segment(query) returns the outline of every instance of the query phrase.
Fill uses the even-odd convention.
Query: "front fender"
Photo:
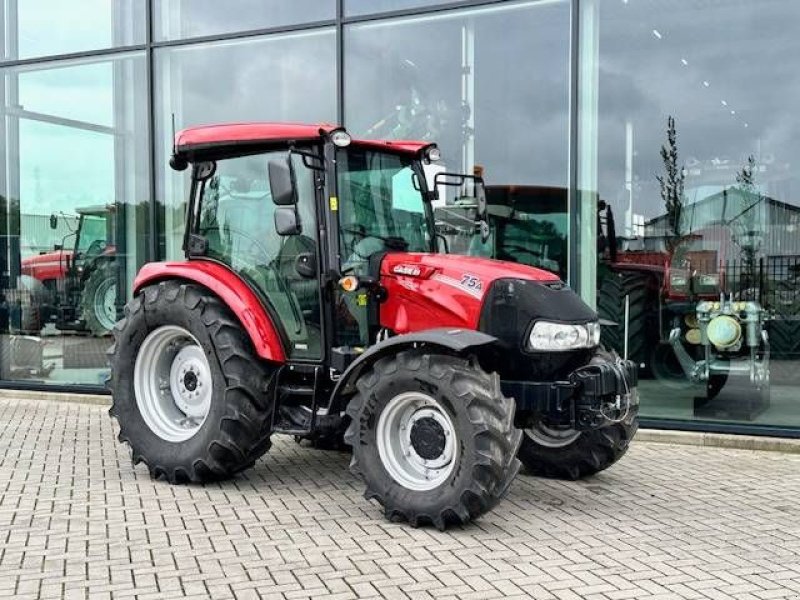
[[[159,262],[149,263],[141,268],[134,281],[134,294],[139,292],[143,287],[169,279],[180,279],[194,282],[208,289],[219,297],[233,312],[250,338],[258,356],[267,360],[283,363],[286,359],[281,338],[274,324],[256,295],[238,275],[223,265],[208,260],[194,259],[190,261]]]
[[[356,391],[355,382],[364,369],[382,357],[410,347],[424,346],[431,346],[440,350],[457,354],[463,354],[468,351],[473,351],[487,349],[498,343],[498,339],[485,333],[477,331],[457,328],[436,328],[392,337],[372,346],[362,354],[349,366],[338,380],[331,394],[330,411],[335,412],[345,409],[345,399]]]

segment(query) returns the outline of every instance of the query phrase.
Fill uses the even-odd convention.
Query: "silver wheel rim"
[[[550,448],[560,448],[570,445],[580,437],[581,432],[574,429],[557,429],[551,428],[542,423],[536,423],[534,428],[525,429],[525,434],[534,442],[542,446]]]
[[[172,325],[164,325],[150,332],[141,344],[134,366],[134,390],[137,406],[143,419],[154,434],[169,442],[182,442],[195,435],[207,418],[211,403],[212,391],[212,377],[208,360],[196,338],[184,328]]]
[[[93,306],[98,323],[107,330],[111,330],[116,322],[116,281],[112,278],[108,278],[99,284],[95,292]]]
[[[449,414],[435,399],[420,392],[404,392],[391,399],[381,413],[376,427],[377,445],[380,458],[385,469],[396,482],[409,490],[418,491],[432,490],[445,482],[453,471],[458,451],[456,430]],[[438,455],[425,458],[419,454],[412,440],[412,431],[426,419],[435,429],[439,428],[444,436],[443,447]]]

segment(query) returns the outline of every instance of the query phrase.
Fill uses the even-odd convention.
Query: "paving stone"
[[[5,399],[0,400],[0,597],[137,598],[440,598],[583,598],[587,600],[660,599],[800,599],[800,455],[721,448],[634,442],[628,455],[616,466],[586,481],[564,482],[518,476],[502,504],[475,523],[443,532],[385,522],[378,506],[363,499],[361,484],[347,471],[348,453],[319,451],[276,436],[272,450],[251,469],[229,482],[178,487],[151,480],[144,468],[131,466],[129,450],[116,441],[117,428],[101,406]]]

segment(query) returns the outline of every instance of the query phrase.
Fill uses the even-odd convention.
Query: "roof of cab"
[[[175,152],[182,155],[190,155],[195,152],[224,146],[268,144],[272,142],[295,141],[309,141],[317,139],[338,127],[327,123],[315,124],[281,123],[257,122],[253,123],[238,123],[201,126],[184,129],[178,132],[175,137]],[[431,142],[392,140],[367,140],[353,139],[354,144],[403,153],[415,154],[425,147],[430,146]]]

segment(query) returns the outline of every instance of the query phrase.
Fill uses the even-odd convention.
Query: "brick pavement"
[[[205,486],[175,486],[151,481],[143,467],[132,468],[127,449],[116,442],[116,429],[103,407],[52,402],[1,400],[0,405],[0,596],[88,598],[251,598],[370,597],[409,598],[452,597],[483,599],[517,597],[613,600],[652,598],[743,599],[800,598],[800,455],[639,443],[619,465],[587,481],[565,483],[520,476],[499,508],[472,525],[441,532],[385,522],[378,507],[362,499],[362,485],[347,472],[348,455],[311,449],[279,436],[271,452],[237,480]]]

